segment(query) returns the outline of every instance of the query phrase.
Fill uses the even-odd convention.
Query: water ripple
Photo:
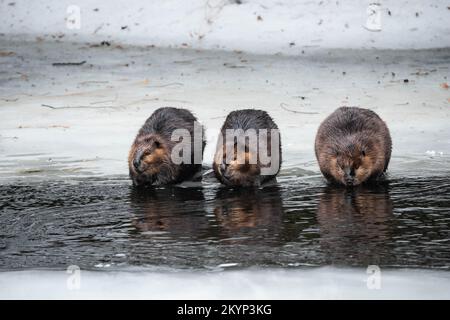
[[[237,190],[221,187],[215,182],[209,181],[191,186],[136,190],[125,177],[6,184],[0,186],[0,269],[45,268],[64,268],[68,265],[76,264],[83,268],[94,269],[98,266],[152,266],[191,269],[209,269],[219,265],[236,264],[240,267],[257,266],[279,266],[289,268],[293,266],[314,265],[366,266],[372,264],[383,266],[438,268],[449,269],[450,262],[450,186],[448,177],[396,178],[379,184],[351,189],[327,186],[321,177],[285,175],[280,178],[278,183],[262,189],[247,189]]]

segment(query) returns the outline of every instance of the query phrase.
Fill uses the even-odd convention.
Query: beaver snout
[[[233,176],[234,175],[233,172],[238,173],[242,170],[239,169],[241,169],[239,165],[231,165],[226,163],[222,163],[219,168],[221,174],[226,184],[232,184]]]
[[[141,173],[144,171],[144,168],[142,168],[142,162],[143,152],[141,151],[137,151],[135,155],[132,162],[134,168],[136,172]]]
[[[243,186],[258,185],[259,181],[260,169],[258,165],[252,164],[238,164],[233,161],[233,162],[229,164],[223,162],[219,167],[220,174],[222,178],[223,183],[227,185],[234,186],[240,185]]]
[[[345,178],[345,185],[348,186],[353,186],[354,182],[354,178],[348,177],[350,178]]]
[[[354,168],[346,168],[344,171],[344,177],[345,183],[347,186],[351,186],[354,184],[355,180],[355,172]]]
[[[219,170],[221,175],[225,181],[229,183],[231,181],[229,181],[231,177],[230,171],[228,169],[228,165],[224,163],[223,163],[219,166]]]
[[[140,167],[140,160],[136,159],[134,159],[133,162],[133,166],[136,171],[140,172],[139,165]]]

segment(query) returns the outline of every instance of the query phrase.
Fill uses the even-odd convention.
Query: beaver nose
[[[352,178],[352,180],[355,176],[355,169],[353,168],[347,168],[344,170],[344,174],[346,178]]]
[[[220,171],[222,176],[227,179],[229,178],[229,173],[227,169],[228,167],[228,165],[224,163],[223,162],[220,166]]]
[[[344,176],[345,184],[349,186],[352,186],[354,182],[355,176],[355,172],[354,168],[346,168],[344,171]]]
[[[133,166],[134,168],[137,172],[141,172],[140,168],[141,162],[142,156],[143,158],[144,151],[142,150],[138,150],[134,156],[133,162]]]
[[[133,160],[133,167],[134,167],[136,171],[141,171],[139,170],[140,164],[140,159],[136,158]]]
[[[231,176],[230,170],[228,170],[228,165],[224,163],[222,163],[219,168],[222,178],[222,179],[225,184],[230,184]]]

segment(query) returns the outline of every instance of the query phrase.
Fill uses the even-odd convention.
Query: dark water
[[[174,268],[213,269],[224,263],[236,263],[238,267],[282,267],[334,265],[343,266],[366,266],[372,264],[395,267],[450,268],[450,177],[396,179],[377,185],[356,188],[352,190],[327,186],[320,177],[291,179],[287,182],[257,190],[234,190],[221,187],[216,183],[205,183],[201,186],[135,190],[126,178],[108,179],[87,179],[64,182],[9,183],[0,187],[0,269],[43,268],[65,268],[72,263],[89,270],[106,264],[112,267],[131,266],[150,266]]]

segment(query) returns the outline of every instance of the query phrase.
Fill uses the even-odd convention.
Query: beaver
[[[275,178],[280,169],[281,161],[281,147],[280,134],[277,126],[271,117],[265,111],[252,109],[243,109],[229,113],[222,127],[213,164],[213,168],[215,175],[223,184],[231,186],[259,186],[263,183]],[[232,133],[232,139],[229,139],[229,133]],[[255,139],[252,139],[252,131]],[[262,149],[267,146],[267,150]]]
[[[185,180],[190,179],[201,170],[201,162],[206,142],[204,136],[204,128],[200,124],[201,146],[201,160],[196,162],[195,153],[200,151],[195,148],[196,140],[195,135],[199,133],[195,131],[197,119],[189,110],[169,107],[164,107],[156,110],[146,121],[138,133],[131,147],[128,159],[129,169],[129,173],[134,185],[159,185],[179,183]],[[171,155],[174,148],[180,142],[171,140],[172,135],[177,128],[189,132],[191,140],[182,142],[190,143],[191,149],[191,154],[190,161],[183,161],[179,164],[173,162]]]
[[[336,110],[323,121],[318,130],[315,141],[315,152],[321,171],[328,181],[335,182],[348,186],[353,186],[358,185],[367,181],[372,181],[382,176],[387,169],[390,160],[392,145],[391,137],[387,126],[383,120],[374,112],[370,110],[356,107],[341,107]]]

